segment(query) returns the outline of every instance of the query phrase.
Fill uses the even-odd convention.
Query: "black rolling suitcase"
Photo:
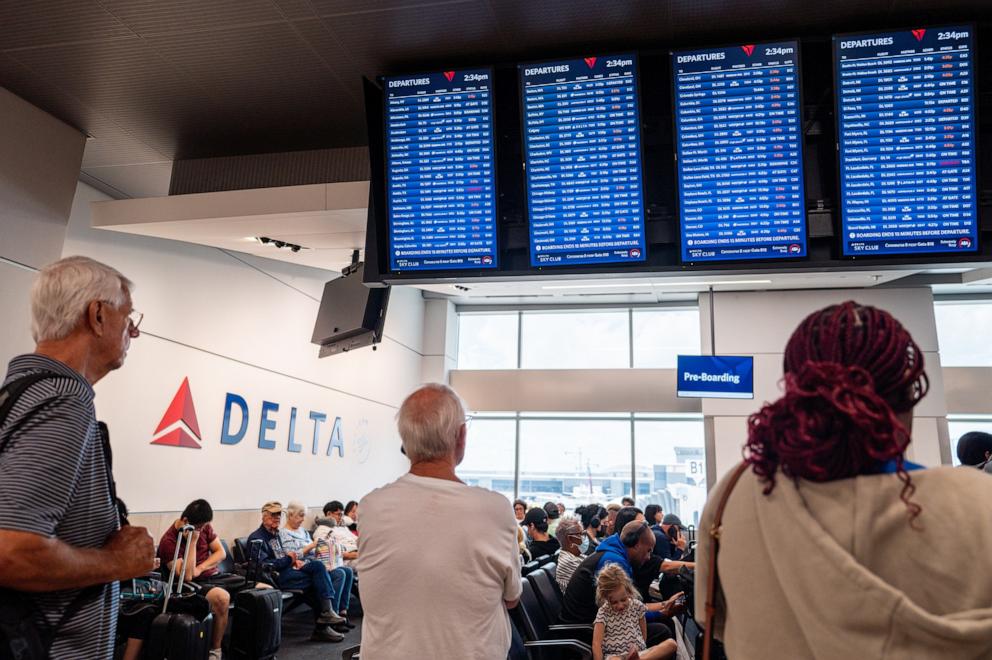
[[[249,589],[240,592],[235,596],[230,643],[229,656],[233,660],[273,660],[281,642],[282,593],[276,589]]]
[[[153,619],[142,655],[146,660],[207,660],[212,638],[213,618],[205,599],[195,592],[194,586],[189,592],[184,593],[184,583],[181,575],[175,594],[172,586],[176,584],[176,568],[181,542],[177,542],[176,551],[163,599],[162,612]],[[193,527],[187,524],[180,532],[181,539],[185,538],[186,550],[183,562],[187,565],[193,548],[192,537]]]

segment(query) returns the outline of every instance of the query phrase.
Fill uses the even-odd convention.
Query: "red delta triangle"
[[[596,57],[587,57],[583,59],[589,68],[593,68],[595,66],[597,59]]]
[[[189,385],[188,378],[185,378],[155,431],[158,434],[175,423],[181,421],[193,432],[193,437],[182,428],[177,428],[162,436],[153,440],[151,444],[200,448],[201,435]]]
[[[913,35],[918,41],[922,41],[926,32],[926,29],[915,29],[911,31]]]
[[[750,57],[753,54],[755,47],[754,45],[743,45],[741,47],[746,54],[746,55]]]
[[[450,83],[453,79],[455,75],[455,71],[447,71],[443,72],[443,74]]]

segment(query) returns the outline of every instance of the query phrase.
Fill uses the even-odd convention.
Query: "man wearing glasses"
[[[110,469],[109,446],[102,441],[95,414],[93,385],[110,372],[123,366],[131,340],[138,337],[141,315],[134,311],[131,298],[132,283],[115,269],[85,257],[67,257],[42,269],[31,291],[32,330],[36,351],[11,360],[0,396],[0,411],[8,410],[0,421],[0,505],[6,513],[0,523],[0,599],[4,607],[16,602],[32,613],[28,625],[51,657],[111,659],[118,613],[118,581],[144,575],[154,567],[153,541],[145,527],[121,526]],[[0,651],[25,642],[0,637]]]

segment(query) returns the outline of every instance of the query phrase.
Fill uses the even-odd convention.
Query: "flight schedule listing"
[[[798,41],[752,44],[672,53],[682,261],[697,262],[804,257],[807,252]]]
[[[971,26],[834,36],[834,56],[837,91],[843,254],[848,256],[977,251],[978,231],[973,74],[973,38]]]
[[[636,62],[633,55],[576,59],[520,66],[531,263],[535,267],[581,264],[638,262],[646,259]]]
[[[387,192],[389,231],[390,270],[397,271],[497,268],[497,254],[494,149],[492,99],[492,72],[488,69],[442,72],[384,79],[386,110]]]

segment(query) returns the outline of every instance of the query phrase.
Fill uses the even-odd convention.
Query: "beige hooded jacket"
[[[718,563],[722,593],[718,600],[716,636],[723,640],[730,660],[830,660],[851,659],[920,660],[992,658],[992,572],[987,565],[992,552],[992,477],[976,469],[942,467],[910,472],[916,491],[911,499],[922,507],[916,530],[909,526],[907,508],[899,498],[902,482],[893,474],[865,476],[825,483],[801,481],[797,485],[780,475],[770,496],[762,495],[763,485],[749,469],[731,493],[724,517]],[[705,626],[705,604],[713,511],[726,485],[726,477],[712,491],[701,521],[695,588],[696,620]]]

